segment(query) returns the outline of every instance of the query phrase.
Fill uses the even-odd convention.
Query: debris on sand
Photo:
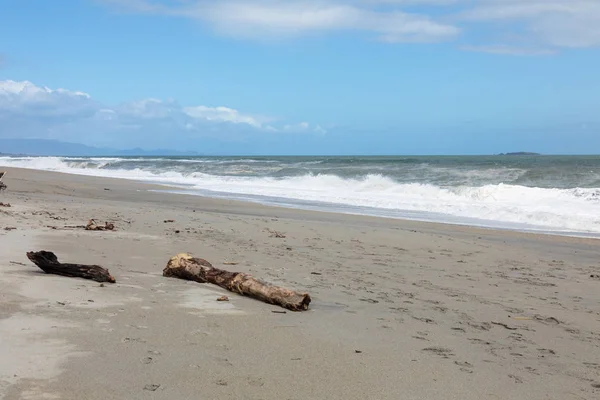
[[[85,227],[85,230],[98,231],[103,231],[108,230],[113,231],[115,228],[114,224],[109,222],[105,222],[104,226],[100,225],[98,225],[94,219],[90,219]]]
[[[286,238],[286,236],[284,233],[267,228],[266,231],[270,234],[269,237],[280,238]]]

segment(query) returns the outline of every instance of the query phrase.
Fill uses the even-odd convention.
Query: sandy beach
[[[12,204],[0,209],[0,399],[402,399],[591,399],[600,397],[600,241],[595,240],[306,211],[152,191],[165,188],[130,181],[8,168],[7,191],[0,193],[0,202]],[[247,272],[275,284],[310,293],[312,301],[308,312],[273,313],[282,309],[208,285],[161,277],[170,256],[187,251],[222,268]],[[103,265],[118,279],[115,285],[43,274],[24,255],[30,250],[53,250],[61,261]],[[64,226],[85,224],[89,218],[115,223],[116,231],[92,232]],[[216,302],[216,298],[227,294],[230,302]],[[273,231],[281,232],[286,237],[274,237]]]

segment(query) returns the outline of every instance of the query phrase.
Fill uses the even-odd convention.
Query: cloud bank
[[[361,33],[371,38],[390,43],[460,41],[460,48],[497,54],[538,55],[552,54],[559,49],[570,48],[584,48],[600,46],[600,1],[594,0],[242,0],[96,0],[122,11],[147,14],[152,14],[191,19],[210,27],[218,34],[246,39],[277,40],[308,35],[347,32]]]
[[[193,106],[182,106],[176,102],[150,98],[109,106],[97,102],[87,93],[62,89],[53,89],[39,86],[27,81],[18,82],[8,80],[0,82],[0,138],[38,138],[62,140],[94,145],[138,146],[142,142],[148,148],[154,147],[181,148],[187,143],[196,146],[204,140],[244,143],[275,135],[320,135],[324,133],[324,128],[306,122],[291,123],[267,117],[254,115],[223,106],[211,107],[203,105]]]

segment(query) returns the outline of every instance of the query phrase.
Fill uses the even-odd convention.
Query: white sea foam
[[[307,175],[281,178],[267,177],[218,176],[198,172],[182,173],[173,171],[163,172],[155,165],[152,170],[144,169],[102,169],[104,165],[124,160],[116,158],[82,158],[32,157],[14,158],[0,157],[0,165],[56,171],[96,176],[112,177],[160,183],[200,194],[226,196],[266,202],[277,202],[292,205],[307,201],[322,208],[343,208],[350,212],[394,216],[402,215],[403,211],[418,219],[472,223],[489,226],[537,229],[555,232],[589,233],[600,234],[600,188],[548,189],[505,184],[444,187],[418,183],[399,183],[390,178],[377,174],[371,174],[359,179],[345,179],[335,175]]]

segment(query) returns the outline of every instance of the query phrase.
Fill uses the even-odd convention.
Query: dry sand
[[[600,399],[600,268],[598,262],[599,241],[265,207],[259,205],[147,191],[158,188],[127,181],[10,169],[0,201],[12,203],[10,208],[0,207],[0,398],[9,399],[573,399]],[[313,299],[310,312],[278,314],[271,311],[281,309],[213,287],[160,276],[169,258],[183,250],[211,261],[215,266],[249,272],[276,284],[310,292]],[[113,285],[43,274],[25,258],[26,250],[53,250],[63,262],[97,263],[107,267],[119,282]],[[84,224],[90,217],[116,223],[117,232],[91,232],[61,227]],[[224,293],[230,297],[229,304],[215,301]],[[283,232],[286,238],[271,237],[269,230]],[[235,266],[224,266],[223,262],[240,262]]]

